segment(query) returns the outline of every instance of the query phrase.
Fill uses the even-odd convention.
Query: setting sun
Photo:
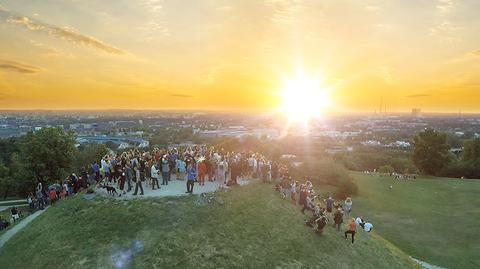
[[[322,85],[320,76],[306,77],[303,73],[299,73],[293,78],[285,80],[282,95],[282,99],[281,110],[286,114],[290,121],[305,122],[312,118],[320,116],[322,109],[330,105],[331,102],[328,94],[328,90]]]

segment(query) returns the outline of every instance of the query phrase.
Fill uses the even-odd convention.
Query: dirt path
[[[43,209],[45,210],[39,210],[33,214],[27,217],[22,220],[17,224],[11,228],[2,235],[0,237],[0,248],[12,237],[19,231],[26,226],[32,221],[48,209],[48,208]]]

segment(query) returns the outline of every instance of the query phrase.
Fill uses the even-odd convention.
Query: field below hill
[[[329,225],[322,235],[317,235],[302,223],[306,217],[299,212],[300,208],[282,199],[270,184],[254,183],[249,185],[216,192],[218,202],[199,204],[199,196],[170,197],[123,201],[97,197],[94,201],[86,201],[79,196],[56,204],[18,233],[0,249],[1,268],[125,268],[129,265],[134,268],[411,268],[420,268],[407,255],[377,234],[358,231],[355,244],[345,240],[342,234]]]
[[[480,237],[476,232],[480,226],[480,180],[463,180],[447,178],[423,177],[407,181],[401,181],[388,177],[371,176],[360,173],[353,173],[359,186],[359,194],[353,198],[354,215],[361,215],[373,222],[377,233],[397,246],[410,255],[414,257],[432,264],[448,268],[480,268]]]

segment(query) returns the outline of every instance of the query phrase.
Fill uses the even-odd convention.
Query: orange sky
[[[0,0],[0,109],[164,109],[269,110],[278,108],[283,79],[294,76],[299,69],[308,74],[321,77],[330,94],[333,111],[373,111],[379,108],[382,99],[389,112],[408,111],[416,106],[430,112],[480,112],[480,2],[475,0],[400,1],[354,0],[349,1],[285,0],[247,1],[223,0],[189,1],[149,0],[58,1]]]

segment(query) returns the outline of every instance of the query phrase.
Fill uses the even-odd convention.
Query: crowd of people
[[[119,154],[109,154],[103,157],[100,162],[96,162],[82,171],[82,175],[90,185],[95,182],[100,187],[105,188],[112,194],[120,196],[133,191],[133,195],[144,195],[144,187],[154,190],[168,187],[170,180],[177,180],[185,181],[186,193],[193,194],[195,185],[204,186],[206,181],[218,183],[225,186],[238,185],[238,179],[259,178],[264,181],[270,181],[278,176],[278,172],[283,166],[269,160],[259,153],[249,152],[232,152],[205,146],[193,146],[185,148],[160,149],[156,148],[151,151],[142,152],[137,149],[132,149]]]
[[[306,225],[314,229],[317,234],[322,234],[327,224],[331,223],[336,230],[340,232],[342,223],[344,223],[344,219],[348,221],[344,236],[347,240],[350,233],[351,241],[353,245],[357,226],[360,226],[365,232],[371,232],[373,228],[373,224],[369,220],[364,220],[362,216],[355,218],[351,217],[353,205],[352,199],[348,196],[344,201],[336,202],[332,195],[328,195],[328,197],[323,198],[315,192],[312,182],[307,179],[304,183],[294,180],[289,176],[287,170],[286,176],[282,178],[280,182],[275,187],[280,193],[283,198],[289,200],[293,203],[298,204],[301,208],[300,210],[303,215],[306,211],[312,213],[311,217],[305,221]]]

